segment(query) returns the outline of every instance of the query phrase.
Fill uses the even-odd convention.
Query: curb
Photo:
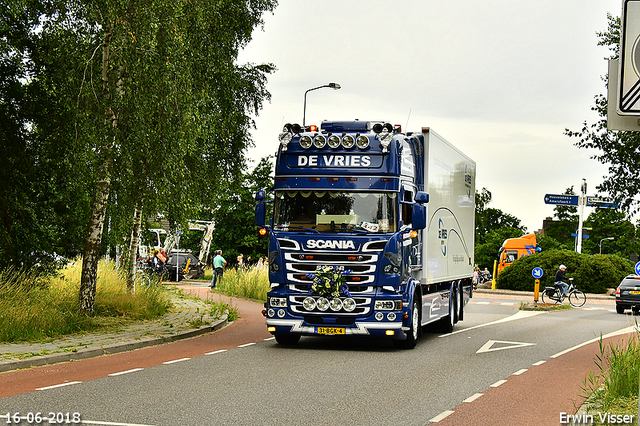
[[[40,356],[36,356],[20,360],[10,361],[0,361],[0,372],[4,372],[65,362],[92,358],[100,356],[125,352],[150,346],[154,346],[194,337],[211,332],[220,330],[229,324],[226,317],[209,325],[178,333],[170,336],[150,338],[127,342],[116,343],[98,348],[91,348],[81,349],[75,352],[62,353]]]

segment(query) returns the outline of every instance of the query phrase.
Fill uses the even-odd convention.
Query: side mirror
[[[261,201],[256,204],[255,211],[255,225],[258,227],[265,227],[266,221],[266,205],[264,201]]]
[[[425,206],[421,204],[412,204],[412,229],[422,229],[426,228],[426,214],[427,210]]]
[[[421,204],[425,204],[429,202],[429,194],[425,192],[419,191],[418,191],[415,196],[414,198],[415,202]]]
[[[255,196],[255,200],[259,202],[260,201],[264,200],[266,196],[266,192],[263,190],[258,190]]]

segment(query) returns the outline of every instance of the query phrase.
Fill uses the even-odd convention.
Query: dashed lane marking
[[[249,343],[237,346],[239,348],[243,348],[257,344],[253,342],[252,342],[250,343]]]
[[[512,374],[514,375],[520,375],[529,370],[527,369],[522,369],[514,373]]]
[[[218,350],[206,353],[203,355],[212,355],[222,353],[228,351],[225,349],[221,350]]]
[[[507,382],[507,380],[499,380],[499,381],[491,385],[490,387],[496,388]]]
[[[470,403],[474,401],[484,395],[481,393],[477,393],[473,395],[464,400],[463,402],[468,403]]]
[[[119,372],[108,374],[108,376],[112,377],[126,374],[143,370],[143,368],[136,368],[128,370]]]
[[[164,362],[163,365],[168,365],[184,361],[190,360],[192,358],[190,358],[186,357],[188,358],[183,358],[170,361]]]
[[[447,410],[433,418],[428,421],[435,423],[436,423],[444,419],[450,415],[454,413],[454,411]]]
[[[80,381],[70,381],[72,382],[68,382],[60,384],[49,386],[35,389],[38,391],[48,390],[62,387],[71,385],[83,383]]]

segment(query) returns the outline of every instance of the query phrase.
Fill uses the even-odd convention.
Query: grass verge
[[[99,265],[94,317],[80,314],[78,298],[81,272],[81,262],[77,261],[73,266],[68,266],[55,277],[44,278],[28,271],[6,270],[0,272],[0,342],[39,341],[64,335],[99,330],[112,330],[132,322],[156,318],[168,312],[171,308],[168,293],[159,286],[136,286],[136,294],[126,293],[126,281],[111,264],[101,261]]]
[[[585,399],[585,407],[588,414],[593,414],[594,425],[610,425],[606,422],[603,422],[598,414],[608,413],[614,415],[633,415],[637,420],[639,403],[640,349],[640,329],[630,339],[627,344],[623,343],[616,345],[612,344],[606,345],[600,339],[600,352],[596,357],[597,372],[592,372],[585,378],[581,396]]]
[[[266,297],[267,293],[270,288],[268,273],[266,269],[252,268],[248,270],[239,270],[231,269],[225,270],[222,281],[216,287],[216,289],[230,296],[240,297],[253,300],[266,301]]]

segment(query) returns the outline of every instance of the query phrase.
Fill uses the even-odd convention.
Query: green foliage
[[[212,237],[212,250],[223,249],[223,255],[230,265],[235,263],[235,258],[242,253],[246,262],[249,255],[254,263],[261,257],[266,257],[267,251],[268,239],[258,235],[255,225],[255,202],[254,197],[256,192],[261,189],[270,188],[273,184],[273,158],[269,156],[262,159],[252,171],[244,171],[241,177],[233,182],[221,182],[221,195],[215,200],[217,205],[213,214],[216,225]]]
[[[598,151],[591,157],[601,163],[608,165],[608,175],[603,182],[596,188],[603,193],[611,195],[628,217],[632,217],[640,207],[640,202],[637,198],[640,185],[640,132],[634,131],[616,131],[607,129],[607,95],[600,94],[595,97],[595,105],[591,108],[602,118],[597,122],[590,125],[585,122],[581,130],[575,131],[565,130],[566,135],[580,139],[574,144],[578,147]],[[609,47],[613,58],[619,57],[620,37],[620,18],[608,15],[609,26],[607,30],[598,34],[599,38],[599,45]]]
[[[77,295],[80,281],[80,265],[77,261],[75,266],[63,269],[59,277],[44,279],[41,275],[22,271],[6,270],[0,273],[0,341],[9,342],[28,340],[37,340],[85,331],[113,328],[134,320],[142,320],[154,318],[165,314],[171,306],[166,294],[160,287],[139,287],[135,295],[126,293],[126,283],[112,266],[101,262],[100,270],[99,292],[96,299],[95,316],[80,315]]]
[[[591,372],[585,379],[582,389],[582,396],[585,400],[588,413],[607,413],[636,416],[638,412],[638,379],[640,371],[640,333],[635,333],[628,342],[622,342],[616,345],[612,344],[606,345],[600,340],[600,352],[596,357],[597,373]],[[594,420],[600,425],[599,416],[594,414]]]
[[[232,267],[225,270],[221,283],[216,286],[216,289],[230,296],[234,296],[263,301],[266,301],[266,296],[270,286],[267,269],[252,268],[248,270],[236,270]]]
[[[512,265],[504,269],[497,279],[497,287],[507,289],[526,291],[532,291],[534,287],[534,279],[531,274],[534,267],[542,267],[544,274],[540,281],[540,287],[553,286],[555,274],[561,264],[567,265],[566,276],[574,278],[574,284],[581,290],[588,293],[605,293],[608,288],[616,288],[624,276],[633,273],[633,262],[615,255],[595,255],[579,254],[573,251],[565,250],[543,250],[542,252],[516,260]]]

